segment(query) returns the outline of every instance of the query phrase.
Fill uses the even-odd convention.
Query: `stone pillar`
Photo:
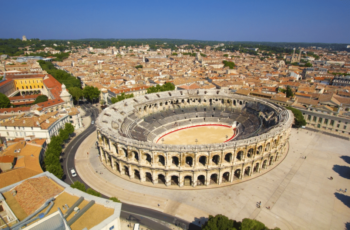
[[[208,186],[210,185],[210,171],[207,171],[206,182],[205,180],[205,185]]]
[[[120,166],[120,173],[121,175],[125,175],[125,171],[124,166],[120,161],[119,168]]]
[[[101,162],[105,161],[104,160],[104,154],[101,146],[99,146],[100,158]]]
[[[184,177],[182,177],[181,173],[179,176],[179,186],[182,187],[184,186]]]
[[[220,185],[222,182],[223,173],[221,176],[219,171],[218,175],[219,179],[218,177],[218,184]]]
[[[152,176],[153,184],[158,184],[158,177],[155,176],[158,176],[154,174],[156,173],[152,172]]]
[[[117,171],[116,166],[115,159],[112,158],[112,167],[113,171]]]
[[[192,179],[193,183],[192,181],[192,186],[195,187],[197,186],[198,178],[197,176],[193,175],[193,181]]]
[[[171,185],[171,177],[167,175],[165,175],[165,184],[167,187]]]
[[[131,169],[131,167],[129,167],[129,177],[130,179],[134,179],[135,175],[134,174],[134,170]]]

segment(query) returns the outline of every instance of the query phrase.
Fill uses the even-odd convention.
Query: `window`
[[[338,124],[337,127],[338,129],[340,126],[340,124]]]
[[[327,124],[328,124],[328,119],[325,119],[324,123]]]
[[[348,126],[344,126],[344,129],[348,128],[346,127]]]
[[[314,115],[313,120],[315,123],[317,119]]]
[[[319,123],[322,123],[322,118],[319,118]]]
[[[310,122],[311,118],[311,115],[308,115],[308,119]]]
[[[5,129],[7,129],[7,126],[5,126]]]
[[[334,124],[334,120],[331,120],[330,125],[333,126]]]

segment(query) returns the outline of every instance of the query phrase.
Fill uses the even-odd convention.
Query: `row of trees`
[[[11,103],[8,97],[4,94],[0,93],[0,108],[9,108],[11,107]]]
[[[44,168],[48,171],[55,175],[57,178],[61,179],[63,176],[63,170],[60,163],[60,157],[62,150],[62,144],[67,140],[68,140],[71,134],[74,133],[74,127],[71,123],[66,123],[64,129],[59,130],[59,135],[50,137],[52,138],[49,144],[45,153],[44,162],[45,163]]]
[[[68,88],[68,92],[72,95],[73,98],[78,104],[80,99],[84,96],[85,98],[91,102],[92,102],[96,99],[98,99],[100,94],[100,90],[96,87],[90,86],[84,86],[86,87],[82,90],[81,88],[77,87],[72,87]]]
[[[147,89],[147,94],[166,91],[171,91],[175,90],[175,86],[172,83],[168,82],[166,83],[161,86],[157,84],[156,86],[153,86]]]
[[[71,187],[87,193],[91,195],[98,196],[96,197],[101,197],[101,194],[98,192],[90,188],[86,189],[85,185],[82,183],[78,181],[75,181],[74,183],[70,185]],[[111,200],[111,201],[121,203],[119,199],[115,197],[112,197],[108,199]]]
[[[111,103],[113,104],[123,100],[126,99],[134,97],[134,96],[133,94],[129,94],[121,93],[123,94],[116,96],[118,97],[112,97],[111,99]]]
[[[203,225],[202,230],[271,230],[265,226],[262,222],[255,220],[246,218],[241,221],[243,222],[236,221],[228,218],[228,217],[218,214],[220,215],[212,216],[210,214],[208,221]],[[277,228],[271,229],[274,230],[280,230],[280,229],[276,227]]]
[[[39,60],[38,62],[43,70],[44,70],[51,75],[62,84],[65,84],[67,88],[76,87],[81,88],[81,83],[79,79],[66,72],[62,70],[57,69],[51,62]]]

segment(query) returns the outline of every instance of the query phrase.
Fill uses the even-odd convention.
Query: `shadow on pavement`
[[[343,159],[347,164],[350,164],[350,156],[346,156],[344,155],[339,158]]]
[[[345,195],[341,193],[337,193],[339,192],[335,193],[335,196],[341,201],[349,208],[350,208],[350,196]]]
[[[345,223],[345,228],[346,230],[350,230],[350,222],[346,222],[348,223]]]
[[[334,171],[340,175],[338,176],[344,177],[342,178],[350,179],[350,167],[347,166],[335,165],[334,164],[333,169]]]

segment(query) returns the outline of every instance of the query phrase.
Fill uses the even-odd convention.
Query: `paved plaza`
[[[290,139],[290,150],[283,162],[269,172],[251,180],[225,187],[199,190],[176,190],[150,187],[131,182],[115,175],[103,166],[99,159],[97,150],[94,146],[96,139],[96,133],[91,134],[82,144],[78,150],[75,161],[78,174],[88,185],[106,195],[118,197],[121,201],[154,209],[197,223],[203,223],[208,215],[223,214],[238,221],[244,218],[254,218],[263,222],[270,228],[277,227],[284,229],[346,229],[350,221],[350,192],[343,193],[338,189],[350,188],[350,141],[331,136],[306,130],[299,130],[293,129]],[[261,201],[261,208],[256,208],[256,203]],[[328,179],[331,175],[333,180]],[[269,210],[264,207],[270,206]]]

